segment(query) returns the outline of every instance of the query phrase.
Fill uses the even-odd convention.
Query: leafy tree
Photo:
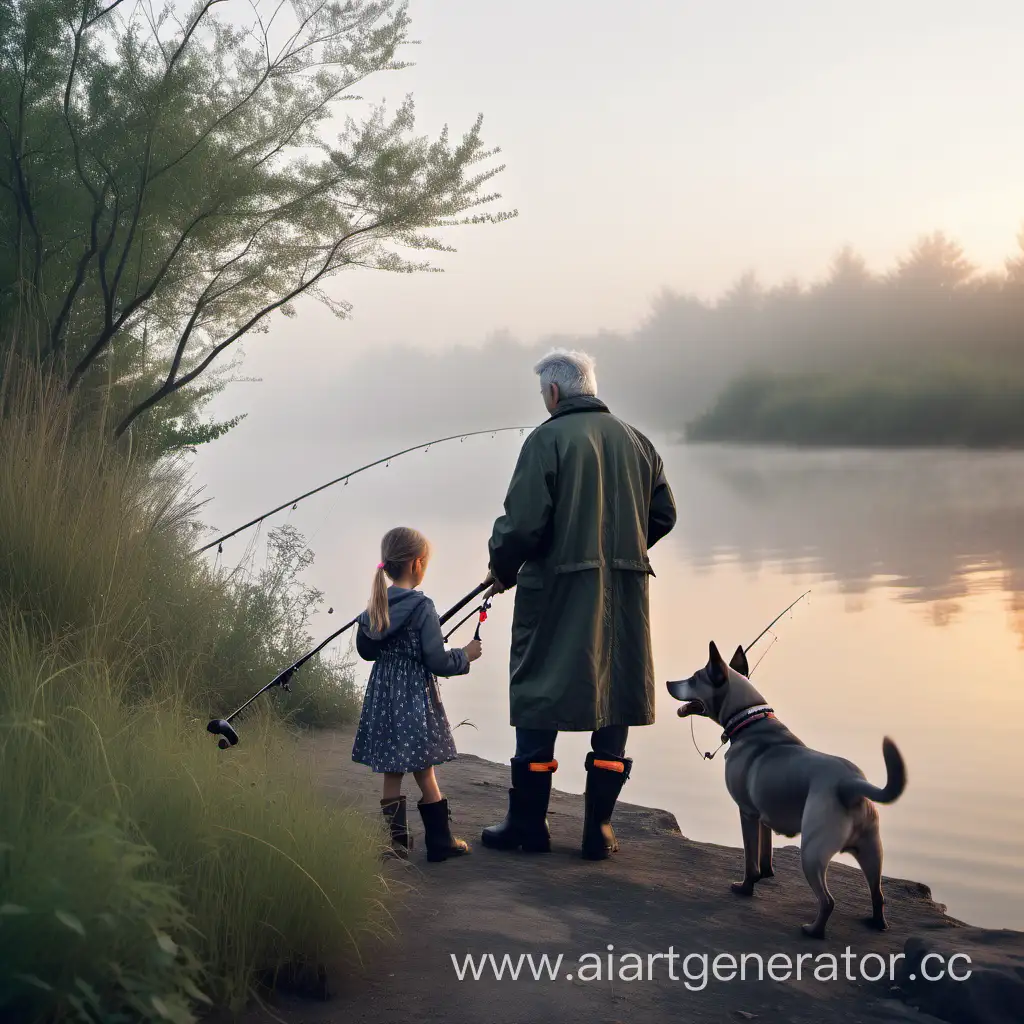
[[[831,262],[824,285],[825,289],[840,291],[852,291],[865,288],[871,284],[874,278],[865,261],[851,246],[847,245],[838,252]]]
[[[755,271],[751,270],[743,273],[718,301],[717,305],[721,310],[751,311],[760,308],[764,299],[764,290]]]
[[[352,266],[404,272],[433,269],[424,253],[451,250],[435,232],[458,224],[502,221],[515,213],[492,212],[488,182],[501,171],[481,139],[481,118],[455,143],[444,130],[434,141],[416,134],[411,97],[390,114],[379,106],[361,118],[332,122],[339,106],[373,73],[404,68],[398,52],[409,42],[407,4],[393,0],[275,0],[236,5],[234,0],[201,0],[189,9],[130,7],[121,0],[0,0],[0,320],[23,354],[59,368],[70,390],[90,385],[121,402],[114,432],[118,437],[144,413],[159,406],[164,442],[176,430],[197,442],[231,425],[200,425],[196,410],[225,384],[223,354],[248,333],[268,330],[272,315],[294,316],[296,299],[309,294],[343,317],[349,308],[326,290],[331,277]],[[211,367],[222,372],[191,388]]]
[[[1024,227],[1017,234],[1018,251],[1014,256],[1006,258],[1005,265],[1007,283],[1017,288],[1024,284]]]
[[[937,231],[919,239],[907,257],[899,261],[893,277],[894,281],[904,288],[908,286],[927,289],[953,289],[968,283],[977,269],[966,257],[961,246],[947,237],[943,232]]]

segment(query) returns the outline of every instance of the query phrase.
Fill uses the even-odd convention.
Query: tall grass
[[[180,467],[157,467],[106,446],[99,431],[77,422],[68,402],[36,381],[3,395],[0,429],[0,1019],[24,1021],[188,1021],[204,1004],[240,1008],[258,972],[355,956],[361,940],[382,926],[379,826],[352,809],[326,807],[292,734],[269,704],[247,724],[245,745],[223,753],[202,729],[211,709],[231,706],[304,647],[304,616],[317,595],[302,591],[296,576],[306,555],[296,535],[281,534],[270,568],[254,578],[224,577],[194,558],[196,508],[183,486]],[[343,666],[313,663],[297,688],[316,695],[288,712],[305,721],[344,718],[354,698]]]
[[[152,692],[154,681],[176,678],[180,697],[196,706],[233,705],[309,648],[305,625],[320,596],[302,585],[300,575],[312,557],[290,527],[271,533],[271,561],[261,573],[216,574],[205,559],[196,557],[199,505],[187,486],[186,465],[180,460],[153,463],[107,445],[102,421],[79,419],[71,402],[37,377],[23,377],[3,398],[0,449],[0,606],[17,609],[41,638],[86,643],[94,657],[132,666],[131,688],[137,698]],[[356,701],[349,664],[317,657],[302,669],[302,685],[286,707],[309,724],[336,724],[352,714]]]

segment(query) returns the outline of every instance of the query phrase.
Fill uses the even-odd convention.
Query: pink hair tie
[[[385,565],[384,561],[377,564],[377,569],[380,570],[384,569]]]

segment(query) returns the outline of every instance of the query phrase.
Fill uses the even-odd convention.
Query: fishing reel
[[[219,720],[211,720],[207,726],[207,731],[212,734],[221,737],[218,741],[218,747],[223,750],[235,745],[240,741],[237,732],[228,720],[221,719]]]
[[[260,690],[248,701],[225,719],[211,720],[206,727],[208,732],[219,737],[218,744],[219,749],[225,750],[238,744],[239,738],[237,731],[231,723],[237,717],[258,697],[263,693],[277,686],[290,693],[290,679],[298,669],[300,665],[294,665],[286,669],[281,674]]]

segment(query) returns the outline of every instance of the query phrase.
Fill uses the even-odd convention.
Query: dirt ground
[[[862,875],[842,864],[832,865],[829,881],[837,903],[825,941],[805,939],[798,926],[813,917],[814,902],[800,869],[796,845],[776,848],[776,878],[762,882],[754,898],[736,897],[728,887],[741,873],[741,851],[684,839],[670,813],[620,803],[614,819],[622,850],[607,862],[584,862],[577,853],[582,824],[582,796],[553,792],[549,815],[555,849],[544,856],[487,851],[479,842],[480,829],[501,819],[506,805],[508,768],[466,755],[443,770],[443,787],[452,804],[454,830],[474,847],[470,856],[436,865],[425,861],[421,824],[409,797],[416,847],[409,863],[390,862],[385,869],[395,889],[393,941],[367,952],[362,966],[331,978],[328,1001],[277,997],[269,1008],[254,1011],[247,1024],[279,1020],[292,1024],[384,1024],[396,1021],[439,1022],[632,1024],[753,1020],[813,1024],[887,1022],[1007,1024],[1024,1019],[1024,933],[973,929],[948,917],[923,884],[889,878],[884,884],[891,930],[881,935],[864,927],[870,904]],[[324,732],[306,740],[328,798],[379,813],[377,779],[350,760],[351,736]],[[451,960],[489,953],[517,961],[521,954],[564,956],[557,980],[535,980],[526,966],[518,980],[488,978],[459,980]],[[967,952],[975,973],[969,981],[928,983],[908,979],[923,952]],[[711,965],[719,954],[761,954],[765,978],[758,981],[756,961],[747,960],[747,980],[717,980],[712,972],[701,988],[702,963],[689,954],[706,954]],[[888,966],[891,955],[907,953],[898,978],[869,982],[859,978],[860,957],[877,952]],[[767,963],[773,954],[787,954],[793,973],[788,980],[771,980]],[[584,953],[601,956],[602,980],[581,980],[578,973]],[[815,980],[814,971],[828,963],[816,958],[829,952],[837,958],[839,980]],[[608,946],[614,956],[639,953],[643,980],[632,980],[637,958],[614,959],[616,978],[607,979]],[[674,952],[678,959],[650,961],[647,955]],[[870,976],[883,968],[877,958],[865,965]],[[794,971],[801,954],[811,954],[803,961],[800,981]],[[719,961],[721,977],[727,978],[728,961]],[[783,977],[786,964],[776,960],[776,975]],[[858,980],[844,980],[848,966]],[[594,956],[582,960],[593,969]]]

